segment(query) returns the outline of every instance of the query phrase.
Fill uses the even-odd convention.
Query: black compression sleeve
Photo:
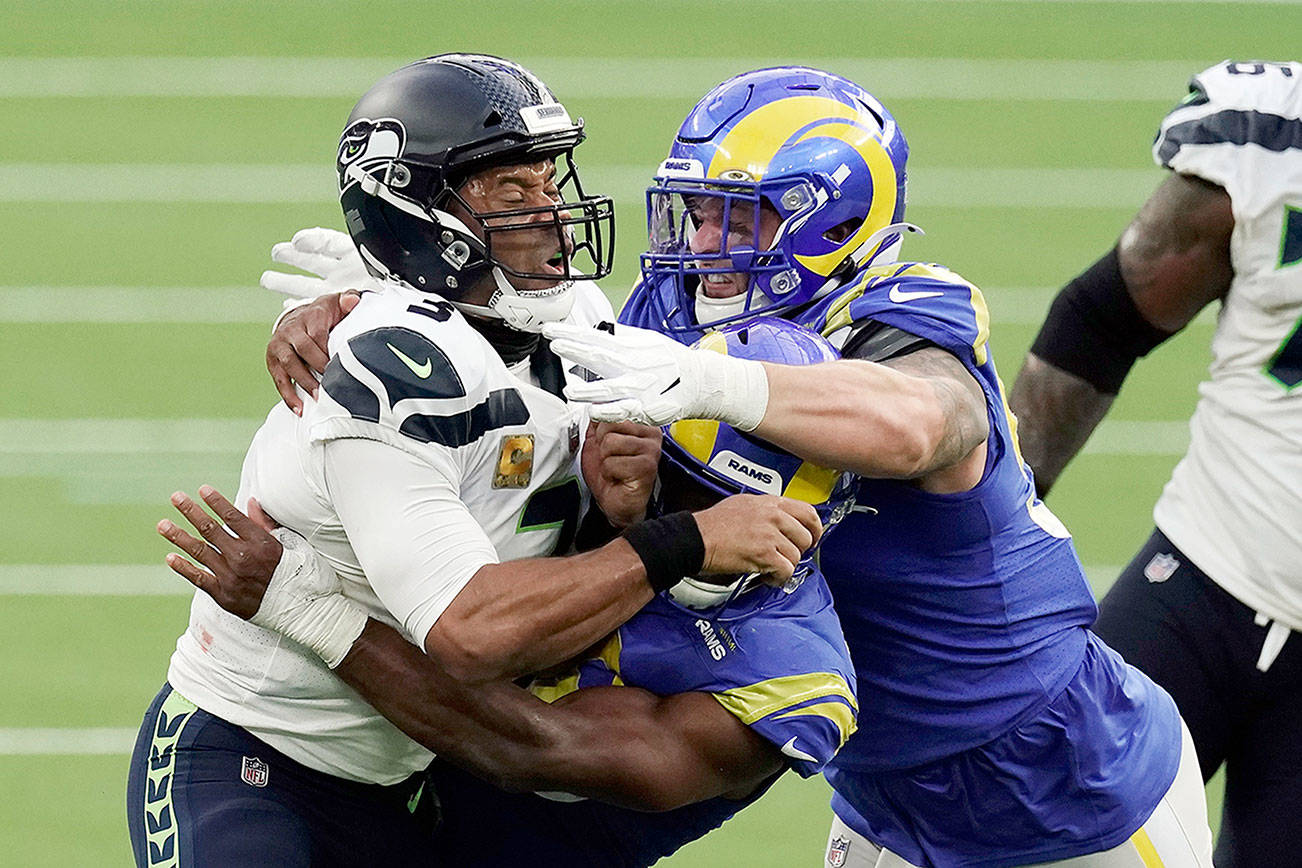
[[[643,562],[650,585],[658,593],[676,584],[684,577],[696,575],[702,570],[705,557],[705,546],[698,526],[692,514],[685,511],[643,521],[625,530],[623,537],[633,548]]]
[[[1032,353],[1049,363],[1084,379],[1106,394],[1116,394],[1136,359],[1145,355],[1172,334],[1149,324],[1137,309],[1121,274],[1118,251],[1116,247],[1062,289],[1053,302],[1047,317],[1031,348]]]
[[[884,362],[929,346],[936,346],[932,341],[878,321],[868,320],[856,324],[856,329],[845,342],[841,352],[842,357],[877,362]]]

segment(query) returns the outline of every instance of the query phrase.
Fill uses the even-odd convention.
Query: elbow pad
[[[1120,268],[1118,251],[1116,247],[1063,288],[1052,303],[1047,317],[1030,351],[1052,365],[1084,379],[1103,393],[1115,395],[1136,359],[1145,355],[1172,334],[1153,326],[1142,317],[1126,287]]]

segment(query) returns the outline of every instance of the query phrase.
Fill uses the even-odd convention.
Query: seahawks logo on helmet
[[[355,165],[365,173],[372,173],[377,169],[385,169],[404,153],[407,135],[402,122],[394,118],[385,118],[373,120],[363,118],[356,121],[345,130],[341,138],[337,159],[341,190],[358,181],[357,174],[347,172],[349,167]]]

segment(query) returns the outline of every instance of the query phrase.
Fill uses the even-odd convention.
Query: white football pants
[[[1042,868],[1212,868],[1212,836],[1208,824],[1204,790],[1195,750],[1189,731],[1182,721],[1182,744],[1181,759],[1174,782],[1145,824],[1124,843],[1106,851],[1045,863],[1034,863]],[[856,832],[834,815],[823,864],[825,868],[918,868],[899,856],[874,844]]]

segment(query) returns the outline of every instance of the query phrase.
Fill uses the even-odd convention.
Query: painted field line
[[[696,101],[713,85],[743,70],[789,63],[804,63],[838,73],[860,82],[881,99],[1145,101],[1171,102],[1182,94],[1190,76],[1222,58],[1146,61],[1124,60],[996,59],[905,57],[894,58],[765,56],[652,58],[539,56],[520,60],[541,76],[576,113],[581,114],[583,98],[662,98]],[[118,56],[90,58],[74,57],[0,58],[0,97],[270,97],[355,99],[377,79],[407,62],[407,58],[345,57],[176,57]]]
[[[99,203],[190,202],[260,205],[318,204],[336,201],[335,175],[331,167],[296,164],[88,164],[0,163],[0,203]],[[908,197],[909,205],[957,208],[1031,208],[1064,209],[1134,208],[1141,204],[1164,176],[1161,169],[1057,168],[927,168],[923,166],[910,169]],[[640,215],[644,191],[655,169],[651,166],[595,164],[584,167],[588,190],[602,191]]]
[[[132,751],[138,730],[134,728],[20,728],[0,728],[0,756],[62,755],[66,756],[129,755]]]
[[[0,595],[77,596],[190,596],[194,588],[163,564],[160,556],[158,564],[100,565],[50,565],[0,564]]]
[[[193,287],[109,286],[22,286],[0,287],[0,323],[19,324],[52,323],[182,324],[264,324],[268,329],[280,310],[283,297],[258,288],[256,275],[252,275],[248,286]]]
[[[40,419],[15,417],[0,419],[0,456],[101,455],[222,455],[243,454],[253,433],[262,423],[262,419],[223,419],[201,418],[157,419],[74,418],[70,419]]]

